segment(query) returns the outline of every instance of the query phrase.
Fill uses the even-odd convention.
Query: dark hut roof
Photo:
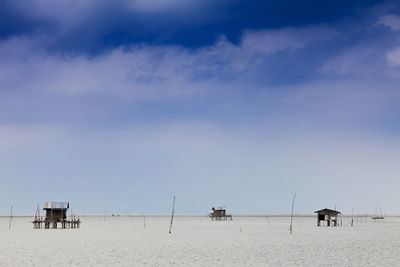
[[[221,206],[217,207],[212,207],[216,210],[226,210],[227,209],[226,206]]]
[[[314,212],[316,213],[335,213],[340,214],[342,213],[338,211],[325,208],[326,209],[322,209],[320,210]]]
[[[69,202],[45,202],[44,208],[42,209],[46,210],[48,209],[55,210],[65,210],[69,208]]]

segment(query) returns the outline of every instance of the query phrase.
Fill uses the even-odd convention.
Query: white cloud
[[[163,12],[169,12],[179,10],[186,10],[187,13],[189,8],[195,10],[201,8],[206,5],[208,5],[210,1],[206,0],[202,1],[196,0],[171,0],[167,1],[159,0],[150,0],[152,1],[144,0],[130,0],[128,5],[135,11],[146,13],[154,13],[162,11]]]
[[[54,54],[47,54],[40,47],[44,43],[52,41],[44,38],[14,38],[0,43],[0,54],[2,58],[0,65],[0,85],[4,88],[17,87],[21,90],[27,90],[48,93],[57,93],[72,96],[98,94],[130,101],[137,101],[157,99],[165,97],[183,97],[196,95],[218,88],[223,89],[237,83],[241,72],[252,69],[264,63],[268,56],[278,51],[286,49],[296,49],[304,47],[308,44],[329,38],[334,34],[332,30],[321,27],[308,27],[304,29],[286,29],[271,31],[249,31],[244,34],[242,41],[239,45],[234,45],[222,37],[215,45],[194,50],[187,49],[176,46],[135,46],[115,49],[103,55],[91,58],[84,56],[71,57]],[[221,81],[221,77],[237,77],[231,82],[227,79]]]
[[[250,51],[259,52],[263,54],[270,54],[285,49],[294,50],[302,48],[311,43],[330,40],[338,35],[338,32],[331,28],[322,26],[307,26],[300,28],[285,28],[277,30],[246,31],[243,40],[243,48],[246,52],[248,50]]]
[[[63,144],[59,141],[66,140],[67,135],[66,130],[60,127],[51,126],[43,125],[25,126],[16,124],[17,125],[10,125],[0,124],[0,152],[4,155],[11,152],[22,151],[26,152],[32,149],[34,150],[49,149],[58,149],[62,146],[64,148],[71,144]]]
[[[400,66],[400,47],[396,47],[398,48],[393,49],[387,53],[386,57],[390,64],[394,66]]]
[[[381,24],[389,27],[394,30],[400,30],[400,17],[396,15],[390,14],[391,15],[386,15],[379,18],[378,22],[376,23],[377,25]]]
[[[385,57],[385,52],[379,47],[373,44],[361,44],[353,47],[349,47],[334,57],[328,60],[320,70],[325,73],[330,73],[342,75],[351,75],[357,77],[371,77],[373,76],[378,77],[383,75],[387,67],[387,63]]]

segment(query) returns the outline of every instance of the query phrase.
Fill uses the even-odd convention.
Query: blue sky
[[[12,203],[18,213],[33,213],[38,202],[68,200],[75,211],[83,213],[169,213],[173,194],[177,195],[177,212],[183,214],[204,214],[214,205],[226,205],[234,214],[289,213],[292,194],[297,193],[296,212],[309,213],[321,208],[336,206],[344,212],[374,212],[377,205],[389,213],[398,213],[400,174],[398,163],[400,156],[400,5],[394,1],[214,1],[178,0],[164,1],[128,0],[106,1],[29,0],[25,1],[1,1],[0,20],[0,203],[0,213],[7,213]]]

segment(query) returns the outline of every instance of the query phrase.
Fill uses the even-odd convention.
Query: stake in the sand
[[[336,218],[336,225],[335,225],[335,221],[334,220],[334,225],[336,226],[339,225],[338,222],[338,216],[340,215],[340,226],[343,226],[342,221],[342,217],[341,213],[337,211],[337,205],[335,202],[335,207],[334,211],[338,212],[337,213],[335,220]]]
[[[290,230],[290,234],[292,234],[292,228],[293,216],[294,206],[296,195],[296,193],[295,193],[293,198],[291,212],[291,217]]]
[[[39,204],[38,202],[37,207],[35,212],[34,221],[31,222],[34,224],[34,229],[37,229],[41,227],[41,222],[40,213]]]
[[[175,210],[174,205],[175,207],[175,198],[176,198],[174,195],[173,201],[172,212],[171,216],[171,220],[170,225],[169,232],[171,235],[173,221]]]
[[[40,218],[40,211],[39,204],[38,202],[36,211],[35,216],[35,220],[39,220]]]
[[[268,216],[266,216],[266,219],[269,225],[270,226],[271,226],[270,221]]]
[[[11,207],[10,214],[9,229],[10,231],[11,227],[12,219],[13,205]]]
[[[352,208],[352,215],[351,222],[351,226],[353,226],[354,220],[354,208]]]

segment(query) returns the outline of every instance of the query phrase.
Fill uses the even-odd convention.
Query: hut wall
[[[57,210],[47,209],[46,212],[46,220],[52,222],[62,222],[65,218],[66,220],[66,210]]]

